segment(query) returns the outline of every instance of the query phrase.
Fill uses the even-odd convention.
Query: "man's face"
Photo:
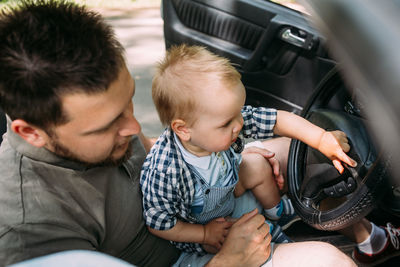
[[[133,105],[132,100],[135,90],[135,84],[125,65],[124,65],[119,74],[117,80],[112,83],[107,91],[93,94],[77,93],[66,95],[61,98],[63,106],[63,110],[69,119],[68,123],[53,128],[50,132],[45,147],[51,151],[62,157],[90,165],[113,164],[117,164],[127,156],[131,136],[139,133],[141,129],[139,123],[133,115]]]

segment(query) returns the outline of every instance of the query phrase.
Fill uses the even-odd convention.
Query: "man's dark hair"
[[[50,0],[27,0],[17,6],[1,12],[0,17],[0,107],[13,119],[22,119],[43,129],[65,123],[69,120],[62,111],[61,97],[66,94],[78,92],[93,94],[107,90],[111,82],[115,81],[124,63],[123,54],[123,48],[117,40],[111,27],[107,25],[99,14],[89,11],[82,7],[70,2]]]

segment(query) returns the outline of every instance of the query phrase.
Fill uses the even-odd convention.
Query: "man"
[[[114,33],[98,14],[90,12],[72,3],[48,0],[23,2],[0,17],[0,106],[8,116],[8,129],[0,148],[0,265],[6,265],[57,252],[70,250],[99,251],[139,266],[170,266],[179,258],[179,252],[166,241],[155,237],[148,232],[142,219],[142,204],[139,186],[139,173],[146,154],[153,143],[141,133],[141,127],[133,115],[132,97],[135,91],[135,84],[125,65],[122,46],[115,38]],[[195,254],[179,260],[183,264],[191,261],[207,263],[211,266],[259,266],[269,258],[271,250],[270,236],[263,217],[254,211],[244,215],[232,226],[220,251],[212,258],[201,259]],[[329,244],[317,242],[283,244],[272,253],[275,264],[287,264],[303,261],[304,266],[317,265],[323,259],[327,266],[333,266],[339,262],[344,266],[353,266],[352,262],[345,255]]]
[[[148,147],[149,143],[140,133],[140,126],[132,115],[133,109],[131,99],[134,93],[134,83],[124,63],[121,45],[115,40],[112,30],[102,22],[99,16],[70,4],[29,4],[2,17],[0,25],[1,45],[1,106],[11,119],[7,135],[2,143],[0,155],[1,190],[0,261],[3,265],[58,251],[74,249],[99,250],[137,264],[158,266],[172,264],[179,255],[169,244],[150,235],[142,222],[141,209],[141,195],[137,187],[137,176],[140,170],[142,159],[146,153],[139,139]],[[130,160],[121,165],[119,163],[129,156]],[[130,157],[131,148],[135,153]]]

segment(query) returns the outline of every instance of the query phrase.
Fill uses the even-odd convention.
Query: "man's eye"
[[[97,131],[96,133],[98,134],[102,134],[107,132],[111,130],[110,129],[114,127],[114,126],[117,122],[119,119],[119,117],[117,121],[116,119],[113,123],[106,127]]]
[[[107,128],[104,128],[96,132],[98,134],[102,134],[106,132],[111,128],[109,127],[105,127]]]

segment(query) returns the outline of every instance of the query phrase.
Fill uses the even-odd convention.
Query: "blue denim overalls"
[[[196,223],[205,224],[211,220],[220,217],[224,217],[232,214],[235,204],[234,190],[236,185],[238,181],[238,171],[239,167],[234,157],[229,157],[231,166],[233,173],[233,181],[231,185],[225,186],[216,185],[214,186],[210,186],[196,169],[196,168],[188,164],[191,170],[196,178],[196,182],[200,184],[201,186],[203,201],[203,210],[199,213],[194,213],[192,212],[191,216],[196,219]],[[220,173],[219,179],[226,179],[226,175]]]

